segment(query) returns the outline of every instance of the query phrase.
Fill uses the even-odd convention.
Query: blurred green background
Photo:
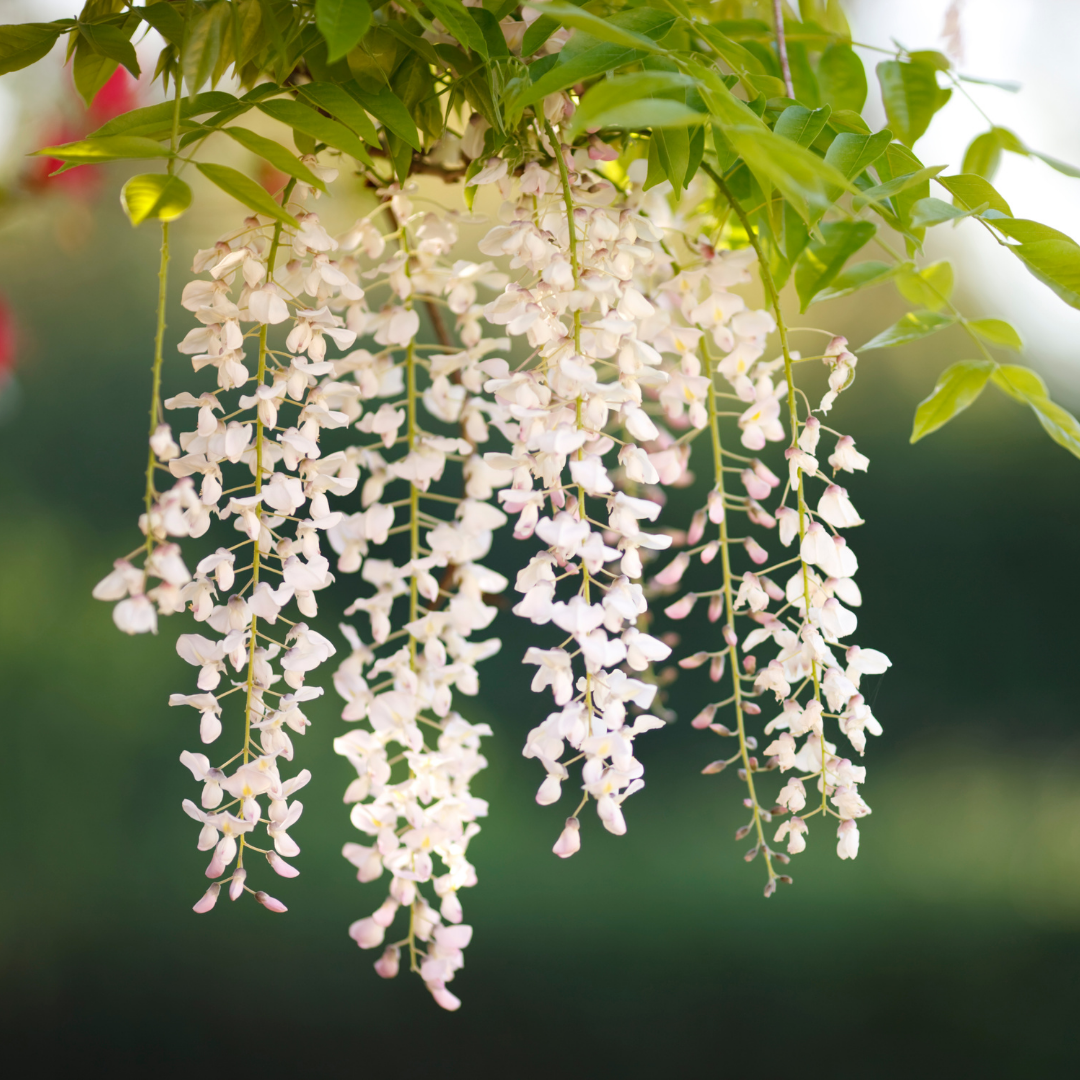
[[[0,401],[0,691],[4,700],[0,790],[4,838],[0,906],[0,1015],[6,1053],[33,1052],[36,1075],[140,1069],[154,1076],[190,1075],[195,1069],[257,1067],[271,1075],[499,1077],[709,1075],[1041,1075],[1068,1062],[1074,1042],[1080,939],[1080,733],[1076,725],[1079,463],[1050,442],[1030,415],[992,393],[946,429],[912,448],[907,442],[913,409],[943,367],[967,354],[952,330],[910,348],[866,354],[834,417],[872,459],[870,474],[848,484],[867,523],[854,538],[864,599],[857,640],[888,652],[895,666],[870,689],[886,734],[870,742],[861,856],[842,864],[821,827],[791,868],[796,884],[763,901],[763,870],[731,838],[744,817],[735,775],[700,776],[716,741],[688,728],[707,692],[702,672],[687,673],[670,695],[680,722],[639,739],[648,788],[627,803],[628,835],[617,839],[586,818],[582,853],[564,863],[549,852],[568,807],[538,808],[532,799],[542,772],[519,755],[525,732],[548,712],[549,700],[528,690],[532,669],[519,666],[530,630],[505,612],[495,624],[505,649],[481,668],[483,695],[467,711],[495,728],[476,788],[492,809],[471,849],[481,883],[462,897],[476,936],[453,988],[465,1001],[458,1015],[442,1013],[415,977],[382,982],[345,930],[382,900],[384,882],[360,887],[339,849],[356,836],[340,798],[351,768],[330,747],[344,728],[334,696],[316,702],[296,760],[315,774],[298,828],[303,876],[278,888],[291,913],[277,918],[251,903],[222,903],[206,918],[190,911],[205,886],[195,829],[178,805],[195,790],[177,755],[194,744],[192,716],[165,703],[194,681],[172,646],[186,619],[175,615],[157,637],[124,638],[89,590],[137,539],[156,266],[156,233],[131,230],[110,196],[94,210],[92,227],[59,202],[9,223],[1,237],[0,286],[21,322],[19,375]],[[814,309],[814,319],[860,343],[904,311],[888,288]],[[193,250],[215,235],[218,222],[193,217],[180,227],[171,298],[177,300]],[[325,624],[356,594],[345,577],[323,600]],[[186,359],[168,349],[166,390],[190,385]],[[491,565],[510,572],[519,553],[506,535]],[[184,334],[191,316],[170,311],[170,341]]]

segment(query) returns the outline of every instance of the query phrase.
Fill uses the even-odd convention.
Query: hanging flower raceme
[[[359,572],[366,590],[345,612],[368,616],[364,638],[353,626],[342,627],[353,649],[335,674],[335,686],[347,703],[342,717],[356,727],[335,740],[335,748],[358,773],[345,795],[353,823],[367,842],[345,844],[343,854],[356,866],[361,883],[390,874],[389,896],[371,915],[355,921],[348,932],[362,949],[384,947],[375,969],[384,978],[398,974],[402,947],[440,1006],[456,1010],[461,1002],[447,987],[462,963],[473,929],[464,923],[459,891],[478,880],[466,852],[488,807],[470,792],[470,779],[487,764],[478,747],[490,726],[468,722],[454,708],[454,694],[476,696],[479,686],[476,664],[499,651],[499,639],[471,640],[472,635],[489,627],[497,609],[486,600],[506,588],[507,580],[481,564],[505,515],[489,503],[497,474],[475,450],[488,439],[490,422],[504,424],[502,409],[478,398],[484,355],[507,344],[473,334],[478,285],[501,287],[505,280],[491,265],[449,259],[458,233],[452,218],[415,211],[407,192],[389,189],[378,209],[341,241],[379,261],[390,239],[396,249],[362,276],[389,287],[389,296],[379,310],[370,310],[366,297],[348,307],[348,326],[384,347],[374,353],[361,348],[335,364],[336,376],[355,391],[357,429],[378,439],[346,453],[365,474],[360,511],[346,516],[329,532],[341,572]],[[408,542],[404,559],[370,554],[399,535]],[[444,305],[456,318],[462,346],[453,346],[442,312]],[[426,315],[438,343],[420,343],[420,311]],[[406,934],[388,945],[385,940],[400,911]],[[460,466],[462,483],[446,483],[447,465]],[[439,433],[421,424],[421,406],[434,425],[457,433]],[[373,222],[381,217],[390,227],[385,238]],[[385,491],[402,497],[384,501]]]
[[[547,774],[536,796],[542,806],[558,802],[571,765],[581,760],[581,799],[554,847],[555,854],[567,858],[580,848],[579,815],[590,799],[606,829],[618,835],[627,831],[622,802],[645,785],[633,745],[637,736],[664,723],[650,712],[658,685],[636,676],[669,655],[670,647],[638,628],[647,608],[640,583],[644,557],[669,546],[671,537],[646,530],[661,510],[659,501],[630,494],[625,488],[658,483],[665,436],[645,410],[645,389],[665,384],[660,352],[649,342],[664,326],[663,317],[637,286],[666,260],[651,222],[621,203],[617,190],[558,142],[550,126],[536,154],[555,156],[555,162],[529,161],[519,176],[509,177],[504,163],[492,161],[474,180],[498,182],[506,199],[499,224],[481,241],[481,251],[527,273],[484,309],[485,318],[526,339],[534,354],[514,371],[505,360],[485,360],[486,390],[509,416],[510,453],[488,453],[485,460],[508,477],[498,495],[504,509],[517,516],[516,538],[536,537],[546,546],[518,573],[515,587],[523,596],[513,611],[539,626],[550,624],[565,636],[548,647],[533,646],[525,654],[525,663],[537,667],[531,688],[551,691],[557,710],[527,736],[524,755],[537,759]],[[562,109],[560,96],[549,113]]]
[[[683,669],[708,665],[710,679],[718,683],[730,669],[731,694],[704,706],[691,723],[737,742],[736,752],[704,767],[708,775],[738,763],[752,817],[735,837],[755,836],[747,861],[763,853],[767,868],[766,897],[788,876],[778,874],[773,866],[806,849],[809,819],[818,814],[838,819],[838,855],[850,859],[858,853],[858,819],[871,811],[857,791],[866,775],[826,737],[826,722],[833,719],[856,752],[864,753],[867,734],[882,731],[859,691],[862,675],[884,673],[890,662],[882,653],[850,644],[862,595],[853,580],[858,561],[840,531],[862,523],[835,473],[867,470],[868,462],[849,438],[826,428],[814,414],[799,419],[791,377],[798,354],[787,351],[779,359],[763,360],[765,339],[777,324],[767,312],[747,310],[740,297],[725,293],[727,286],[750,280],[753,250],[717,251],[709,244],[703,265],[682,271],[668,285],[683,317],[698,357],[680,364],[684,372],[704,366],[703,415],[689,417],[693,425],[710,429],[715,481],[704,505],[694,513],[686,535],[687,547],[662,569],[651,584],[662,592],[672,593],[695,557],[710,565],[719,555],[720,585],[685,594],[665,607],[669,619],[686,619],[699,600],[707,600],[709,621],[723,620],[723,642],[716,650],[701,650],[680,660]],[[833,339],[822,357],[830,369],[829,388],[817,410],[824,415],[853,378],[856,361],[842,338]],[[783,411],[793,427],[782,468],[772,469],[760,459],[725,448],[721,419],[733,417],[743,449],[756,452],[784,439]],[[758,699],[775,699],[781,710],[764,725],[766,763],[753,756],[759,741],[748,730],[748,720],[763,713]],[[760,772],[797,770],[783,786],[772,809],[766,809],[758,791]],[[823,430],[837,438],[828,462],[835,475],[827,478],[816,457]],[[786,547],[798,540],[798,554],[769,566],[769,535]],[[787,854],[769,847],[764,826],[787,813],[772,842],[786,844]],[[826,485],[814,507],[809,505],[806,487],[811,479]],[[820,805],[806,814],[808,782],[821,792]],[[760,661],[754,650],[770,642],[779,652]],[[765,504],[786,479],[779,507],[769,510]],[[740,631],[739,619],[752,623]],[[733,724],[722,710],[732,709]],[[765,530],[760,542],[753,529]]]
[[[178,346],[198,370],[214,369],[216,386],[167,398],[164,408],[192,418],[194,425],[174,438],[170,426],[161,423],[150,440],[158,468],[176,480],[170,488],[156,492],[140,523],[147,538],[142,566],[123,559],[95,590],[95,597],[118,600],[113,619],[128,633],[156,630],[156,616],[190,610],[199,628],[178,638],[177,653],[197,670],[195,693],[173,693],[169,703],[198,711],[200,742],[212,747],[227,728],[240,748],[219,765],[205,753],[185,751],[180,759],[203,788],[199,805],[185,799],[184,810],[201,825],[197,847],[213,853],[205,874],[214,880],[194,910],[210,911],[225,884],[234,900],[247,891],[271,911],[287,910],[279,900],[247,884],[246,852],[259,852],[283,878],[299,873],[289,860],[301,851],[290,833],[304,807],[292,797],[311,779],[306,769],[288,778],[281,767],[295,756],[292,739],[309,725],[303,707],[323,691],[307,684],[308,676],[337,650],[306,622],[318,613],[317,594],[334,580],[320,538],[343,518],[329,508],[328,495],[347,495],[358,483],[344,454],[321,456],[321,430],[346,425],[349,416],[337,409],[326,339],[338,347],[351,345],[355,336],[329,308],[363,293],[347,269],[331,259],[336,246],[304,203],[309,190],[288,185],[283,202],[300,226],[254,218],[195,257],[194,272],[207,275],[187,284],[181,302],[199,321]],[[221,529],[214,522],[227,522],[242,538],[235,543],[208,541],[191,574],[176,540],[201,538]],[[271,347],[269,325],[292,322],[284,350]],[[251,836],[264,826],[269,846],[256,847]],[[283,273],[276,273],[278,256],[291,254]]]

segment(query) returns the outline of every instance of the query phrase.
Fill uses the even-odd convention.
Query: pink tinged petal
[[[400,962],[400,949],[396,946],[389,946],[375,963],[374,968],[377,974],[384,979],[395,978],[399,972]]]
[[[581,845],[580,836],[580,825],[577,818],[572,817],[567,819],[566,825],[552,849],[555,854],[561,858],[568,858],[579,850]]]
[[[288,909],[282,902],[262,891],[255,892],[255,899],[268,910],[275,913],[285,913]]]
[[[550,774],[542,783],[536,795],[536,801],[539,805],[544,806],[550,805],[558,801],[562,792],[560,778]]]
[[[675,620],[686,618],[691,612],[697,600],[697,595],[693,593],[689,593],[665,609],[665,614],[670,618]]]
[[[281,876],[287,878],[293,878],[299,875],[300,872],[274,851],[267,853],[267,860],[274,871]]]
[[[707,728],[712,724],[717,708],[716,704],[710,704],[703,709],[691,722],[692,727],[699,730],[703,730]]]
[[[438,926],[434,932],[435,941],[440,948],[462,950],[468,947],[471,941],[473,930],[472,926],[467,924],[459,924],[451,926]]]
[[[220,892],[220,885],[215,883],[209,887],[207,891],[193,907],[193,911],[200,914],[208,912],[214,907],[218,899]]]
[[[746,551],[752,562],[759,566],[768,560],[768,552],[750,536],[744,540],[744,546]]]
[[[461,1000],[444,986],[438,985],[430,987],[434,999],[439,1006],[448,1011],[455,1011],[461,1007]]]
[[[246,877],[246,870],[241,868],[234,872],[229,889],[229,896],[230,900],[235,901],[243,894]]]
[[[694,669],[701,666],[709,660],[709,654],[705,652],[699,652],[683,658],[678,661],[678,667],[685,669]]]
[[[385,936],[385,928],[376,923],[373,918],[368,917],[356,921],[350,925],[348,933],[361,949],[369,949],[381,945]]]

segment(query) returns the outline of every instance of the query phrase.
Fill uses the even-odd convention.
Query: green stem
[[[255,656],[258,632],[257,617],[253,614],[251,618],[251,632],[246,683],[245,723],[243,743],[243,763],[247,764],[250,759],[251,741],[252,703],[255,685]],[[254,489],[256,494],[261,493],[263,481],[264,424],[256,411],[256,427],[255,442],[256,462]],[[256,381],[258,387],[264,384],[267,368],[267,325],[262,323],[259,333],[258,362]],[[275,225],[267,263],[267,282],[273,282],[275,264],[280,244],[282,224],[279,220]],[[260,532],[253,541],[252,574],[249,586],[253,592],[259,582],[261,563]],[[296,182],[293,178],[287,185],[282,196],[282,207],[286,206]],[[246,836],[240,835],[237,868],[242,868]],[[256,513],[261,524],[262,511],[260,507]]]
[[[792,447],[796,447],[799,427],[791,354],[779,295],[758,237],[744,210],[718,173],[707,163],[702,165],[738,216],[757,255],[760,277],[774,312],[781,343],[786,381]],[[797,496],[799,519],[800,559],[802,573],[805,618],[808,623],[810,609],[809,568],[801,556],[801,544],[806,532],[807,512],[805,498],[803,471],[800,467],[797,471]],[[826,750],[823,729],[820,739],[822,790],[822,808],[824,811],[827,789],[825,778],[825,764]],[[815,700],[820,701],[820,681],[817,661],[810,660]]]
[[[731,671],[740,755],[745,772],[748,792],[752,805],[753,818],[759,845],[764,855],[770,884],[775,878],[770,851],[766,842],[749,757],[742,704],[742,691],[737,644],[731,643],[728,648]],[[707,404],[714,461],[714,475],[715,487],[723,501],[725,497],[723,459],[715,385],[716,369],[707,349],[702,345],[702,352],[709,378]],[[719,525],[719,535],[723,577],[723,593],[725,602],[726,622],[732,641],[736,641],[730,549],[726,512]]]

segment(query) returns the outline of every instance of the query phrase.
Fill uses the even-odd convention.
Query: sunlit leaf
[[[938,379],[933,391],[917,408],[910,441],[914,443],[941,427],[972,404],[982,391],[996,366],[993,362],[984,360],[969,360],[956,363],[947,368]]]
[[[857,352],[862,352],[877,348],[894,347],[918,340],[951,325],[955,322],[954,318],[929,311],[910,312],[884,331],[863,345]]]
[[[999,365],[993,373],[992,378],[995,384],[1012,398],[1031,407],[1043,428],[1053,440],[1076,456],[1080,458],[1080,424],[1070,412],[1050,400],[1044,381],[1033,370],[1017,365]]]
[[[176,219],[186,211],[192,202],[191,188],[182,179],[164,174],[144,174],[131,177],[123,187],[121,193],[121,203],[133,226],[137,226],[147,219],[155,219],[167,222]]]
[[[848,44],[836,43],[827,47],[822,54],[818,63],[817,76],[821,99],[835,110],[850,110],[857,113],[861,112],[867,96],[867,82],[864,65]]]
[[[1005,321],[991,318],[969,320],[968,326],[983,339],[993,344],[1019,351],[1023,349],[1023,342],[1018,332],[1012,325]]]
[[[169,148],[152,139],[136,136],[109,136],[98,138],[92,138],[37,150],[36,154],[50,157],[73,164],[86,164],[117,160],[168,157],[172,155]]]
[[[911,268],[897,275],[896,283],[898,290],[905,299],[932,311],[938,311],[945,307],[951,296],[954,285],[954,272],[951,262],[943,260],[918,269]]]
[[[1012,213],[1008,203],[984,177],[971,174],[959,174],[950,176],[938,176],[935,180],[953,195],[955,205],[963,209],[970,209],[984,204],[1001,213],[1011,217]]]
[[[900,141],[910,147],[925,133],[933,116],[950,98],[952,91],[938,87],[935,66],[925,63],[889,60],[879,63],[876,69],[889,126]]]
[[[906,264],[887,263],[873,260],[865,260],[844,270],[833,279],[831,286],[819,292],[811,299],[810,305],[848,295],[854,292],[881,284],[893,278]]]

